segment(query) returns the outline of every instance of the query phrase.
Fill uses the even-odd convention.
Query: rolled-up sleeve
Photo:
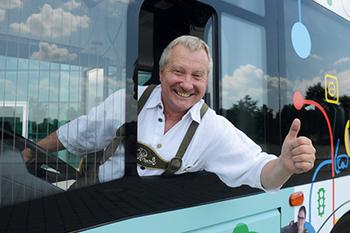
[[[58,138],[68,151],[77,155],[80,155],[97,151],[104,149],[115,136],[117,130],[125,120],[125,101],[124,101],[125,90],[119,90],[110,96],[98,106],[93,108],[89,111],[88,115],[84,115],[62,126],[57,130]]]

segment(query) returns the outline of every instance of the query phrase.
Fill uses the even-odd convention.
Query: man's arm
[[[50,135],[43,139],[38,142],[37,145],[50,152],[53,152],[65,149],[65,148],[62,143],[58,140],[58,137],[56,131],[52,132]],[[21,152],[23,157],[26,163],[27,162],[31,160],[31,159],[35,157],[35,154],[28,148],[27,148]]]
[[[268,162],[263,168],[260,177],[262,186],[266,189],[273,189],[278,188],[284,184],[289,178],[292,174],[297,173],[301,173],[306,172],[312,169],[314,165],[316,151],[312,144],[311,140],[305,137],[296,137],[301,127],[301,123],[299,119],[295,119],[293,122],[289,132],[284,141],[281,154],[278,159]]]

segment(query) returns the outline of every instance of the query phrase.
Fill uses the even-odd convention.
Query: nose
[[[193,89],[192,78],[190,74],[186,74],[180,83],[180,87],[184,90],[187,91],[189,91]]]

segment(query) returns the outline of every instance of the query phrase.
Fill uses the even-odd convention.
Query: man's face
[[[302,229],[302,230],[304,229],[305,219],[306,215],[305,217],[305,212],[303,211],[299,211],[297,224],[298,228],[298,229]]]
[[[192,51],[181,44],[179,44],[174,47],[170,53],[169,60],[163,71],[161,68],[159,72],[162,89],[162,99],[164,106],[164,110],[173,113],[186,113],[188,109],[201,100],[205,94],[206,86],[208,82],[208,67],[209,61],[208,56],[204,49],[200,49],[196,51]]]

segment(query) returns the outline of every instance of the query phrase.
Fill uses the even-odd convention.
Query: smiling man
[[[315,150],[309,138],[296,136],[300,129],[300,122],[297,118],[293,123],[283,145],[281,156],[270,155],[261,151],[259,147],[242,132],[237,129],[225,118],[216,114],[213,110],[209,109],[201,117],[200,112],[205,104],[203,98],[209,78],[212,74],[213,63],[208,46],[201,39],[191,36],[182,36],[171,42],[164,50],[159,63],[160,68],[159,73],[161,85],[157,86],[150,96],[138,119],[138,140],[156,153],[149,155],[149,160],[155,157],[167,161],[171,161],[180,149],[184,139],[192,122],[196,122],[198,126],[187,147],[181,160],[180,168],[175,174],[204,170],[216,173],[227,185],[233,187],[245,184],[264,189],[270,192],[276,192],[281,185],[294,173],[300,173],[308,171],[313,167],[315,156]],[[140,175],[159,175],[163,173],[162,169],[152,169],[152,167],[144,163],[138,167]],[[146,87],[140,87],[139,96],[144,91]]]
[[[283,183],[294,173],[300,173],[308,171],[313,167],[315,156],[315,150],[309,138],[296,136],[300,129],[300,122],[297,118],[292,124],[290,131],[285,140],[279,157],[261,151],[260,147],[256,144],[224,117],[217,114],[205,104],[203,99],[208,81],[212,74],[213,64],[209,49],[205,42],[194,36],[181,36],[170,43],[164,50],[159,63],[159,73],[161,84],[157,86],[138,86],[139,109],[137,135],[138,144],[137,153],[138,164],[137,171],[140,176],[179,174],[204,170],[217,174],[220,179],[230,187],[235,187],[244,184],[263,189],[269,192],[277,192]],[[97,107],[91,110],[88,116],[82,116],[61,127],[47,138],[37,144],[50,151],[67,148],[71,152],[78,155],[103,149],[110,143],[118,129],[125,123],[125,106],[120,106],[120,103],[125,103],[125,90],[119,90],[108,98]],[[118,144],[118,148],[106,161],[102,162],[96,174],[99,182],[103,182],[122,177],[124,173],[124,147]],[[24,158],[28,161],[33,154],[29,151],[23,151]]]
[[[178,44],[171,50],[171,54],[166,61],[164,57],[168,54],[166,50],[160,62],[160,69],[159,73],[162,89],[161,97],[164,105],[165,125],[164,134],[183,117],[190,108],[201,100],[204,96],[209,78],[208,77],[208,68],[209,60],[207,52],[203,49],[192,50],[182,44]]]

